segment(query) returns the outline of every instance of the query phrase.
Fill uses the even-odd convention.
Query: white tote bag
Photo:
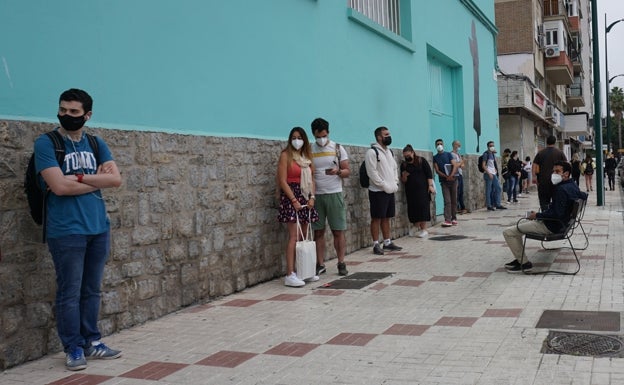
[[[304,235],[299,219],[297,214],[297,233],[303,240],[296,242],[296,261],[295,265],[297,277],[302,280],[308,279],[316,275],[316,245],[312,235],[311,223],[308,224],[306,233]]]

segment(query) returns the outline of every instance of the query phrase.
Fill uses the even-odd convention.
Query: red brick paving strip
[[[483,317],[517,317],[522,313],[522,309],[518,309],[517,308],[513,309],[487,309],[482,316]]]
[[[384,289],[384,288],[388,287],[388,285],[383,283],[378,283],[370,287],[370,289],[379,291],[380,290]]]
[[[402,324],[395,324],[382,333],[385,335],[397,335],[414,336],[418,336],[422,335],[422,334],[431,327],[428,325]]]
[[[458,277],[454,276],[433,276],[433,277],[429,279],[429,281],[436,282],[453,282],[457,281]]]
[[[119,376],[121,377],[152,380],[159,380],[184,368],[190,365],[186,364],[161,362],[151,362],[123,374]]]
[[[319,344],[303,343],[284,342],[268,350],[264,354],[278,355],[298,357],[301,357],[308,353],[320,345]]]
[[[381,258],[374,258],[367,260],[370,262],[388,262],[393,260],[390,258],[383,258],[379,257]]]
[[[416,259],[422,257],[422,255],[404,255],[397,258],[401,259]]]
[[[344,290],[327,289],[319,289],[321,290],[316,290],[311,294],[316,295],[334,296],[338,296],[343,294],[344,292]]]
[[[263,302],[260,300],[256,300],[240,299],[236,299],[222,304],[222,306],[244,307],[248,307],[253,305],[259,302]]]
[[[424,283],[424,281],[418,280],[410,280],[400,279],[393,283],[392,285],[400,286],[404,286],[417,287]]]
[[[109,376],[95,375],[81,374],[73,374],[73,375],[66,377],[50,383],[47,385],[96,385],[104,382],[114,377]]]
[[[345,264],[348,266],[354,266],[362,264],[364,262],[356,261],[345,261]]]
[[[463,277],[467,277],[480,278],[480,277],[485,278],[489,277],[492,274],[488,272],[467,272],[463,274]]]
[[[356,333],[341,333],[330,340],[325,344],[339,345],[360,346],[364,346],[378,335],[374,334]]]
[[[220,351],[196,363],[198,365],[233,368],[254,357],[258,354],[254,353],[232,351]]]
[[[476,317],[442,317],[433,325],[438,326],[449,326],[466,327],[470,327],[479,319]]]

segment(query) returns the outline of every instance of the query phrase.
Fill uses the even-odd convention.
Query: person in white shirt
[[[371,234],[373,241],[373,253],[379,255],[384,255],[384,250],[393,251],[403,250],[402,248],[394,244],[390,238],[390,218],[395,217],[395,198],[394,194],[398,189],[399,178],[398,177],[398,167],[391,151],[388,146],[393,142],[388,128],[382,126],[377,128],[374,133],[376,140],[367,151],[365,155],[365,164],[366,170],[370,183],[368,188],[369,196],[371,220]],[[379,232],[380,226],[383,237],[383,250],[379,243]]]
[[[315,118],[310,125],[315,141],[312,146],[312,156],[315,170],[314,177],[316,188],[316,200],[315,207],[319,215],[319,221],[313,223],[314,239],[316,243],[317,261],[316,271],[318,275],[326,272],[325,262],[325,221],[329,224],[333,236],[334,246],[338,260],[337,267],[339,275],[343,276],[348,274],[344,260],[346,251],[345,231],[347,227],[346,214],[346,207],[343,196],[342,179],[349,177],[350,173],[348,155],[344,147],[329,139],[329,123],[322,118]]]

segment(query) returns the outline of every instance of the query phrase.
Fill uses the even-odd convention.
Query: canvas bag
[[[299,220],[299,216],[295,214],[297,221],[297,234],[303,239],[296,242],[295,263],[296,274],[299,279],[303,280],[311,278],[316,275],[316,244],[313,238],[311,226],[311,223],[308,223],[306,234],[304,234]]]

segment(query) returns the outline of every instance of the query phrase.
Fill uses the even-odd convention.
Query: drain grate
[[[447,241],[458,240],[467,238],[467,236],[461,235],[445,235],[441,236],[438,236],[430,237],[429,240],[440,241]]]
[[[318,287],[320,289],[361,289],[370,285],[381,279],[386,278],[395,274],[391,272],[359,272],[347,276],[337,280],[335,280]]]
[[[549,354],[564,354],[578,356],[603,357],[624,357],[624,343],[621,337],[612,335],[600,335],[587,333],[567,332],[551,331],[544,342],[541,352]]]
[[[620,331],[620,312],[592,311],[575,311],[553,310],[545,310],[537,323],[536,328],[555,329],[580,330],[585,331]]]

